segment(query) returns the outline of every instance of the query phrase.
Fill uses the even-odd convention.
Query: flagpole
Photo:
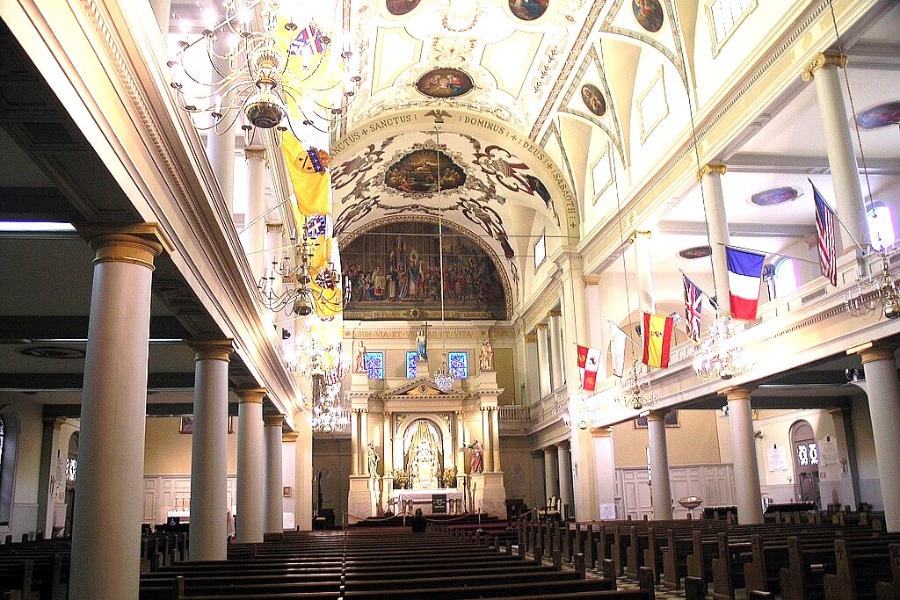
[[[848,227],[844,223],[837,211],[826,204],[827,208],[831,211],[843,231],[847,233],[851,240],[864,255],[868,252],[859,242]],[[808,177],[808,181],[812,187],[815,195],[818,190],[811,180]],[[866,211],[868,217],[868,208]]]
[[[703,296],[705,296],[716,313],[721,313],[730,318],[733,318],[729,311],[722,309],[717,301],[713,299],[710,295],[702,290],[702,288],[698,288]],[[679,272],[685,277],[691,278],[685,274],[679,267]],[[699,341],[695,343],[699,345]]]
[[[819,261],[816,261],[781,252],[770,252],[729,244],[719,243],[719,245],[727,246],[739,250],[753,253],[765,256],[766,255],[773,255],[809,263],[811,264],[820,265]]]

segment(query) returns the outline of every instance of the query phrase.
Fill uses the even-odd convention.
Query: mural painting
[[[657,32],[661,29],[664,18],[663,8],[658,0],[632,0],[632,6],[634,15],[639,24],[647,31],[653,33]]]
[[[427,193],[454,189],[464,185],[466,178],[466,174],[448,155],[443,152],[432,149],[419,149],[407,154],[388,168],[385,174],[385,184],[389,187],[406,193]]]
[[[509,0],[509,6],[512,13],[518,18],[525,21],[530,21],[535,20],[543,16],[547,9],[550,0]]]
[[[474,87],[471,78],[463,71],[453,68],[438,68],[425,73],[416,83],[417,90],[427,96],[435,98],[452,98],[460,96],[470,91]]]
[[[773,188],[752,194],[750,199],[751,203],[760,206],[771,206],[794,200],[800,196],[800,190],[789,186]]]
[[[385,5],[389,14],[396,16],[401,16],[407,14],[416,8],[419,4],[421,0],[386,0]]]
[[[599,89],[594,84],[584,84],[581,89],[581,96],[584,103],[589,110],[596,116],[603,116],[605,113],[607,108],[605,99]]]
[[[465,236],[444,226],[443,233],[443,277],[441,277],[438,229],[437,224],[412,221],[403,221],[377,227],[357,237],[340,250],[345,275],[352,281],[351,300],[344,313],[345,318],[389,319],[418,318],[440,319],[442,281],[446,319],[506,319],[506,304],[501,277],[491,259],[477,243]]]
[[[892,101],[865,110],[859,113],[857,120],[860,128],[868,130],[893,125],[900,123],[900,101]]]

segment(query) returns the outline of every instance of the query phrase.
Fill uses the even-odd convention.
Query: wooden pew
[[[900,545],[867,546],[849,545],[847,541],[838,539],[834,542],[835,562],[835,573],[824,574],[825,600],[859,600],[876,598],[876,586],[878,582],[889,580],[892,576],[892,567],[900,558]]]

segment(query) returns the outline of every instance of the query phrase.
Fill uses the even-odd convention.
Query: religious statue
[[[373,477],[377,477],[377,466],[380,459],[379,455],[375,449],[373,441],[368,443],[367,458],[368,472],[369,476]]]
[[[493,350],[489,340],[485,339],[482,344],[480,352],[480,367],[481,371],[491,371],[494,369],[493,358]]]
[[[416,338],[417,346],[417,357],[419,361],[427,361],[427,342],[426,333],[424,328],[418,330]]]
[[[355,360],[355,372],[366,372],[365,357],[366,352],[366,348],[363,341],[360,341],[357,350]]]
[[[470,473],[482,473],[484,468],[483,461],[483,456],[484,448],[480,441],[476,440],[467,447],[472,451],[471,460],[471,464]]]
[[[411,465],[412,489],[433,489],[438,487],[438,477],[439,473],[437,457],[433,449],[427,440],[423,439],[417,444]]]

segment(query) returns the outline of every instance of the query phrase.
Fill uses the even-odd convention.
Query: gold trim
[[[727,172],[727,166],[723,164],[710,163],[705,165],[699,169],[697,176],[698,181],[702,180],[706,175],[712,174],[725,175]]]
[[[817,55],[803,71],[801,76],[803,81],[807,82],[814,78],[815,73],[820,69],[826,66],[833,65],[844,69],[848,63],[848,59],[846,55],[832,52],[824,52]]]
[[[599,285],[602,278],[598,275],[584,275],[584,279],[585,285]]]
[[[188,345],[195,351],[195,362],[202,360],[217,360],[226,362],[230,361],[230,355],[234,350],[233,340],[229,338],[220,340],[191,340],[187,341]]]
[[[874,346],[874,347],[864,350],[859,353],[863,365],[868,363],[888,360],[893,361],[895,348],[892,346]]]
[[[266,229],[267,233],[275,231],[282,230],[283,228],[283,222],[272,222],[270,223],[266,223]]]
[[[240,403],[251,403],[262,404],[265,396],[267,392],[267,388],[245,388],[234,390],[240,399]]]
[[[527,343],[537,343],[537,334],[535,333],[529,333],[524,335],[524,341]]]
[[[732,386],[734,387],[729,387],[722,390],[718,391],[718,395],[724,396],[727,400],[727,401],[743,399],[750,400],[750,395],[751,391],[749,388],[740,386]]]
[[[299,436],[298,432],[292,431],[282,433],[282,442],[296,442]]]
[[[282,427],[284,423],[284,415],[280,414],[275,415],[264,415],[263,417],[264,425],[267,427],[272,427],[276,426],[278,427]]]
[[[267,152],[265,148],[244,148],[244,156],[246,160],[259,159],[266,160]]]
[[[158,242],[128,234],[115,233],[100,235],[89,240],[89,245],[95,252],[95,257],[93,261],[95,265],[107,262],[121,262],[134,264],[146,267],[152,272],[155,268],[153,259],[163,251],[163,245]]]

